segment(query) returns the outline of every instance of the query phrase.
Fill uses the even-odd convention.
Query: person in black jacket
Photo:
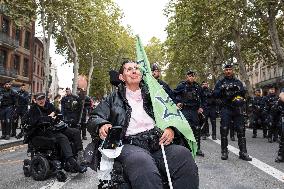
[[[204,97],[202,89],[199,84],[195,81],[196,79],[196,75],[194,71],[190,70],[187,73],[186,77],[186,81],[181,81],[174,90],[175,98],[176,96],[175,101],[177,105],[181,110],[191,127],[198,145],[197,155],[200,156],[204,156],[204,154],[201,150],[201,132],[200,117],[198,116],[202,115],[203,111],[204,101]]]
[[[186,147],[172,143],[175,137],[179,135],[177,130],[170,127],[162,131],[155,127],[155,121],[149,91],[143,82],[141,73],[137,63],[124,61],[119,72],[119,77],[122,82],[118,87],[118,89],[102,100],[92,113],[88,125],[88,130],[94,138],[99,137],[101,142],[106,138],[109,130],[112,126],[122,126],[122,132],[121,137],[124,145],[121,154],[115,159],[121,163],[132,188],[139,189],[152,188],[163,189],[162,179],[162,175],[167,175],[163,161],[162,152],[159,145],[164,144],[168,162],[169,170],[173,183],[173,188],[184,188],[185,186],[189,189],[197,189],[199,185],[198,170],[191,153]]]
[[[19,117],[21,119],[21,123],[24,116],[27,112],[28,111],[28,107],[30,100],[30,96],[28,92],[27,93],[25,84],[22,84],[19,91],[18,91],[17,95],[18,105],[16,109],[16,115],[13,122],[12,131],[11,136],[14,137],[17,135],[16,130],[18,126]]]
[[[80,126],[82,137],[83,140],[87,140],[86,132],[87,118],[90,112],[91,108],[91,101],[90,97],[86,95],[86,90],[85,90],[82,88],[78,88],[78,95],[80,100],[80,104],[82,104],[80,112]]]
[[[28,130],[28,138],[32,138],[36,136],[54,137],[62,150],[65,159],[72,165],[74,169],[81,173],[86,172],[87,168],[86,166],[79,165],[75,159],[70,143],[72,140],[78,152],[83,150],[82,140],[81,139],[79,130],[74,128],[68,128],[68,127],[58,131],[52,129],[52,125],[53,119],[55,119],[57,113],[58,113],[54,106],[50,103],[46,101],[45,94],[43,93],[38,93],[35,97],[36,102],[30,109],[27,116],[27,121],[29,126],[27,130]],[[43,123],[50,123],[51,125],[47,125]]]
[[[284,87],[279,94],[279,99],[276,103],[276,104],[272,106],[272,111],[273,115],[277,121],[279,130],[280,137],[279,146],[278,155],[275,160],[275,162],[280,163],[280,162],[284,162]]]
[[[15,113],[15,109],[17,105],[17,96],[16,92],[11,89],[11,83],[10,81],[6,81],[4,84],[4,90],[1,92],[0,97],[0,118],[2,130],[2,135],[0,139],[2,139],[9,140],[10,138],[12,126],[13,122],[12,121]]]
[[[152,75],[158,82],[163,88],[165,91],[169,96],[172,100],[175,100],[175,97],[173,92],[167,83],[160,79],[159,78],[161,74],[161,71],[157,64],[153,64],[151,69],[152,71]]]
[[[252,160],[247,153],[245,133],[244,118],[244,114],[243,110],[245,103],[245,90],[243,85],[241,81],[234,77],[233,66],[227,63],[224,68],[224,78],[218,80],[215,86],[214,93],[215,97],[222,99],[221,116],[221,125],[220,129],[221,139],[221,160],[228,160],[228,140],[227,138],[230,125],[233,121],[234,126],[237,130],[238,144],[240,150],[239,154],[239,158],[248,161]]]

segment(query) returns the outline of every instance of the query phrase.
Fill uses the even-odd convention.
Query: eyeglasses
[[[126,68],[124,67],[125,70],[127,70],[127,72],[139,71],[137,70],[141,69],[137,66],[135,67],[130,67]]]

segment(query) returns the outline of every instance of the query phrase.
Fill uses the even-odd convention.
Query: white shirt
[[[154,128],[155,123],[153,119],[149,116],[143,108],[143,101],[141,93],[141,89],[137,90],[134,92],[126,88],[126,98],[128,101],[128,102],[132,109],[131,116],[130,120],[129,125],[126,132],[126,136],[133,135],[143,132],[150,129]]]

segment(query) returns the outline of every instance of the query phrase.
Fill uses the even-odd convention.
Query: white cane
[[[167,175],[170,189],[173,189],[172,183],[170,175],[167,161],[165,152],[164,147],[164,146],[162,143],[161,146],[163,157],[166,170]]]

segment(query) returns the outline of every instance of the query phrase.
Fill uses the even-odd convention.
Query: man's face
[[[4,86],[5,89],[10,89],[11,87],[11,83],[6,83]]]
[[[275,94],[275,88],[270,88],[268,92],[270,93],[268,94]]]
[[[261,96],[261,92],[259,91],[255,91],[255,96]]]
[[[233,75],[233,69],[231,68],[225,68],[224,71],[224,75],[228,77],[234,76]]]
[[[69,89],[67,89],[66,92],[67,95],[71,95],[71,90]]]
[[[208,88],[208,82],[207,84],[206,82],[202,84],[202,88]]]
[[[160,76],[160,72],[157,68],[156,70],[152,71],[152,76],[156,79],[158,79]]]
[[[25,91],[26,89],[26,87],[25,86],[21,86],[20,90]]]
[[[189,76],[188,74],[186,78],[189,83],[193,83],[194,82],[196,78],[194,74],[189,74]]]
[[[119,78],[124,81],[126,85],[139,84],[142,78],[142,77],[138,64],[133,62],[129,62],[124,65],[124,70],[122,74],[120,74]]]
[[[41,107],[44,107],[46,100],[44,96],[43,98],[37,99],[36,100],[37,105]]]

